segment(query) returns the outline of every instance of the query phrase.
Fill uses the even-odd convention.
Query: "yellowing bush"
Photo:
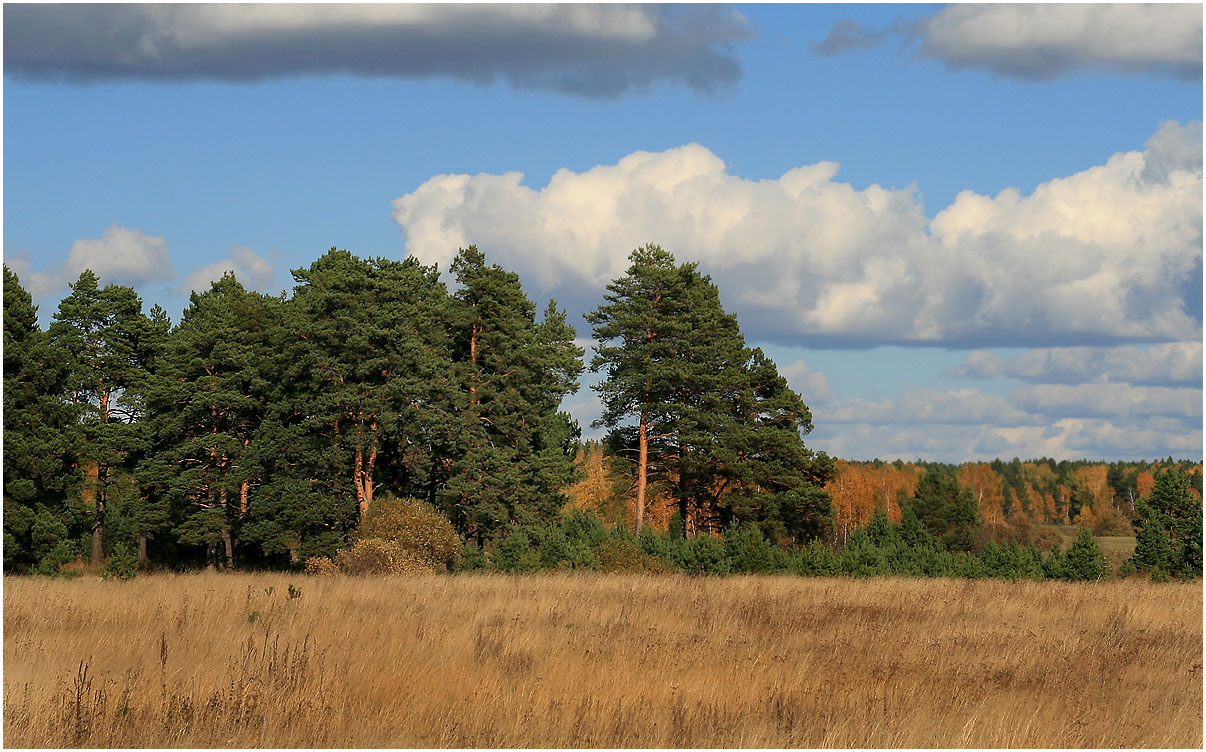
[[[354,539],[358,544],[374,540],[391,543],[395,558],[402,556],[431,571],[446,571],[456,566],[461,552],[461,543],[451,524],[445,516],[429,504],[410,498],[400,499],[384,496],[375,500],[360,521]],[[356,556],[384,556],[381,552],[370,554],[371,546]]]
[[[393,541],[376,538],[367,538],[355,542],[351,548],[338,551],[334,563],[340,572],[351,575],[384,574],[417,574],[434,573],[437,569],[397,541]]]
[[[311,575],[328,576],[339,574],[339,570],[335,563],[328,557],[312,557],[306,560],[306,572]]]

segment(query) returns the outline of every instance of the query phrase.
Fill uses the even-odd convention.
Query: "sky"
[[[1114,459],[1202,458],[1202,5],[351,5],[3,5],[3,257],[37,302],[44,326],[85,267],[108,283],[130,285],[178,321],[190,295],[231,270],[248,287],[276,294],[293,289],[292,273],[335,246],[365,257],[416,258],[445,272],[458,248],[475,243],[492,262],[517,272],[539,310],[550,297],[567,310],[585,347],[592,334],[582,315],[600,304],[606,283],[624,274],[633,248],[655,242],[712,277],[750,344],[763,348],[813,411],[808,446],[847,459],[982,461],[997,458]],[[565,406],[591,438],[599,408],[590,373]]]

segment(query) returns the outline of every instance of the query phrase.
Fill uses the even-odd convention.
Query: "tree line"
[[[140,565],[285,568],[356,560],[352,548],[380,557],[402,549],[368,533],[370,512],[403,505],[410,519],[445,519],[462,550],[445,565],[518,571],[538,560],[556,567],[599,566],[636,552],[686,571],[848,571],[821,552],[853,556],[870,540],[948,563],[921,569],[950,575],[984,548],[984,491],[968,506],[968,479],[939,466],[921,473],[863,514],[844,502],[852,465],[808,449],[803,440],[812,427],[811,412],[760,348],[749,347],[711,279],[656,245],[634,250],[627,272],[607,286],[603,304],[587,315],[596,347],[588,368],[599,375],[604,443],[590,449],[606,457],[608,479],[598,498],[617,499],[632,517],[605,526],[603,508],[570,522],[577,489],[593,481],[574,420],[559,408],[587,368],[575,329],[552,299],[539,316],[516,274],[489,263],[477,247],[462,248],[451,265],[452,290],[418,260],[364,259],[334,248],[307,267],[295,270],[292,295],[271,296],[245,289],[231,273],[193,295],[175,326],[159,305],[146,312],[133,288],[102,284],[90,270],[81,274],[43,332],[31,297],[4,267],[4,562],[6,570],[54,573],[83,557],[94,567],[127,573]],[[1177,553],[1157,554],[1186,570],[1183,535]],[[560,557],[561,540],[578,540],[576,556]],[[599,554],[598,526],[611,530],[606,554]],[[737,544],[762,554],[716,554]],[[1023,503],[1000,507],[1004,519],[1029,506]]]
[[[1166,460],[1101,462],[1042,459],[1025,461],[1015,458],[1009,461],[973,462],[956,465],[928,462],[836,461],[836,474],[824,487],[833,496],[834,526],[829,535],[838,542],[869,520],[878,507],[886,509],[893,520],[900,520],[901,500],[913,495],[926,468],[940,467],[955,475],[960,484],[971,490],[984,523],[983,538],[1050,544],[1050,525],[1085,526],[1099,536],[1133,536],[1141,500],[1151,496],[1158,475],[1169,470],[1179,470],[1187,474],[1193,494],[1202,497],[1202,466],[1200,462]]]
[[[289,567],[339,550],[378,497],[418,499],[445,514],[463,541],[485,547],[510,526],[548,521],[566,505],[565,489],[581,476],[574,462],[580,429],[559,405],[578,389],[584,366],[575,328],[551,299],[540,316],[514,273],[487,263],[481,250],[460,250],[451,267],[455,288],[447,289],[434,266],[382,258],[363,259],[334,248],[306,268],[294,270],[293,295],[270,296],[245,289],[231,273],[192,296],[177,325],[156,305],[147,313],[132,287],[102,284],[91,271],[83,271],[43,332],[31,296],[5,266],[4,563],[9,570],[53,571],[79,554],[99,568],[111,557],[176,565]],[[635,250],[628,273],[608,287],[607,302],[589,315],[599,347],[590,368],[607,374],[600,387],[615,455],[631,459],[640,498],[649,483],[673,486],[685,515],[752,522],[785,539],[805,541],[826,524],[830,511],[823,485],[832,463],[807,449],[801,438],[811,427],[808,409],[759,349],[746,347],[734,317],[724,312],[712,280],[655,245]]]

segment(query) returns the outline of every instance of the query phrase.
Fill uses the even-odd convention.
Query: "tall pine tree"
[[[22,568],[36,564],[57,549],[60,559],[71,554],[70,535],[81,510],[70,502],[72,491],[78,489],[80,473],[75,466],[75,413],[63,399],[69,373],[65,353],[50,346],[46,333],[37,324],[37,308],[15,274],[4,265],[4,388],[3,392],[4,440],[3,508],[4,512],[4,566]]]
[[[746,347],[735,317],[723,310],[716,286],[692,264],[678,265],[671,254],[654,244],[634,250],[627,274],[609,285],[604,304],[588,315],[598,346],[590,368],[607,376],[597,387],[605,408],[599,424],[611,429],[608,443],[634,460],[637,532],[642,528],[649,483],[658,483],[675,495],[686,534],[742,521],[756,522],[776,538],[800,541],[819,535],[829,517],[830,499],[821,487],[834,472],[829,458],[806,449],[801,438],[811,429],[811,414],[798,395],[789,388],[774,363],[759,350]]]
[[[99,286],[98,277],[86,269],[60,304],[49,333],[52,344],[70,355],[67,398],[80,412],[81,434],[79,460],[84,472],[82,498],[90,513],[92,566],[99,566],[104,559],[103,529],[110,502],[118,502],[117,493],[130,487],[120,476],[131,468],[139,453],[145,451],[147,436],[137,424],[143,413],[143,395],[151,363],[166,336],[168,327],[167,317],[157,305],[150,318],[142,313],[142,301],[131,287],[116,285]]]
[[[273,379],[273,333],[279,300],[245,290],[230,272],[202,293],[193,293],[179,325],[172,331],[165,354],[160,360],[150,397],[156,451],[142,466],[140,476],[144,485],[170,501],[180,520],[176,533],[185,545],[205,545],[209,562],[215,564],[219,546],[226,566],[234,565],[235,541],[240,526],[248,517],[251,486],[261,477],[251,448],[264,420]]]
[[[431,448],[449,433],[449,396],[454,390],[447,331],[447,293],[434,267],[425,267],[411,257],[402,262],[381,258],[363,260],[345,251],[332,249],[308,268],[293,271],[297,284],[286,314],[285,368],[281,376],[285,389],[273,408],[274,443],[292,464],[276,479],[284,484],[273,493],[311,499],[304,510],[294,510],[312,526],[326,527],[332,532],[350,525],[369,508],[381,484],[398,494],[433,498],[436,461]]]
[[[462,534],[483,541],[511,522],[537,522],[552,516],[566,502],[562,490],[576,480],[574,462],[577,427],[559,407],[563,397],[577,391],[583,350],[574,344],[576,333],[551,300],[540,322],[536,322],[535,307],[523,292],[517,275],[486,263],[484,254],[473,245],[459,252],[451,267],[461,287],[454,292],[451,317],[453,351],[460,388],[457,398],[458,432],[442,504]]]

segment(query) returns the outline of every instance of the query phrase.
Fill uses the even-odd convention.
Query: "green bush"
[[[136,574],[138,564],[136,555],[127,544],[118,542],[115,546],[113,551],[109,556],[106,561],[101,574],[104,579],[114,578],[124,580],[132,579]]]
[[[730,572],[759,573],[770,573],[782,568],[782,556],[773,543],[765,538],[760,527],[751,523],[731,526],[724,534],[724,548]]]
[[[594,548],[606,540],[610,534],[602,519],[596,514],[576,508],[570,514],[561,520],[561,525],[565,532],[566,538],[571,544],[582,545],[588,548]]]
[[[491,554],[491,562],[496,569],[507,572],[518,573],[530,573],[538,571],[542,568],[542,561],[539,551],[532,547],[527,530],[518,525],[512,525],[501,539],[497,540]]]
[[[53,576],[61,574],[61,567],[70,562],[75,558],[74,548],[70,542],[63,540],[56,545],[40,559],[34,571],[37,574]]]
[[[609,573],[632,573],[661,574],[673,571],[670,563],[642,551],[638,541],[631,536],[612,536],[595,549],[601,571]]]
[[[474,543],[470,542],[466,542],[463,546],[460,558],[455,571],[462,572],[480,571],[489,569],[490,563],[483,550]]]
[[[682,542],[675,548],[673,564],[685,572],[692,574],[729,574],[729,562],[723,542],[712,535],[700,534]]]

